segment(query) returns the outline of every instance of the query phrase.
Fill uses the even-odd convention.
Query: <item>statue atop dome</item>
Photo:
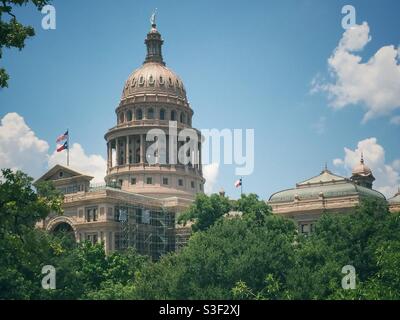
[[[152,14],[150,18],[150,22],[152,26],[155,26],[156,24],[156,15],[157,7]]]

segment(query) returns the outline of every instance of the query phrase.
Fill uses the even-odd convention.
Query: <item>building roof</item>
[[[396,192],[395,196],[389,199],[388,200],[389,204],[400,204],[400,189],[399,187],[397,194]]]
[[[326,183],[335,183],[343,181],[346,181],[347,179],[338,175],[333,174],[333,173],[326,169],[316,176],[299,183],[296,184],[297,187],[307,186],[312,185]]]
[[[290,202],[296,200],[303,200],[317,198],[321,197],[326,198],[341,197],[345,196],[358,195],[362,197],[370,197],[370,196],[385,200],[385,196],[381,193],[375,190],[360,186],[348,179],[332,173],[329,170],[325,169],[319,175],[296,184],[296,187],[274,193],[268,201],[272,203],[277,202]]]
[[[141,67],[132,72],[125,84],[121,99],[123,101],[136,95],[149,94],[157,94],[174,96],[187,101],[186,91],[182,81],[178,75],[170,69],[166,67],[162,55],[162,48],[163,41],[155,23],[153,23],[145,41],[147,48],[147,55],[143,64]]]
[[[67,167],[57,164],[50,169],[38,179],[34,182],[36,183],[40,181],[45,181],[51,179],[58,171],[62,171],[67,173],[72,177],[78,177],[83,178],[89,181],[93,179],[93,177],[79,172]]]

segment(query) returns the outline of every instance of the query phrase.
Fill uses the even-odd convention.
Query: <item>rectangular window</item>
[[[91,209],[87,209],[86,211],[85,220],[87,222],[91,222]]]
[[[193,188],[195,188],[195,184],[194,181],[191,181],[191,188],[195,189]]]
[[[136,185],[136,178],[131,178],[131,185]]]
[[[152,184],[153,183],[152,178],[153,177],[147,177],[146,180],[146,184]]]
[[[183,179],[178,179],[178,184],[179,186],[183,186]]]
[[[163,177],[165,178],[163,178],[163,183],[164,185],[168,185],[168,178]]]
[[[86,222],[97,221],[98,219],[98,208],[96,207],[89,207],[91,208],[86,208],[85,213],[85,220]]]

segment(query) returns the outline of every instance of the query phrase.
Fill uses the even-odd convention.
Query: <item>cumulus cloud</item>
[[[216,184],[219,171],[219,163],[212,163],[203,166],[203,175],[206,180],[204,190],[206,194],[211,194],[213,191],[215,184]]]
[[[82,146],[78,143],[73,143],[73,144],[69,151],[70,155],[70,168],[79,172],[93,176],[94,178],[91,182],[104,182],[104,178],[106,171],[106,160],[102,156],[94,154],[92,155],[87,155],[84,150]],[[50,168],[57,164],[66,165],[66,157],[65,152],[60,152],[54,151],[50,157],[48,163]]]
[[[376,138],[372,137],[358,142],[357,146],[354,150],[344,147],[344,159],[339,158],[334,160],[333,162],[335,166],[343,168],[347,171],[348,175],[351,175],[352,168],[360,163],[361,154],[363,153],[365,164],[370,167],[376,179],[374,183],[374,189],[375,189],[383,193],[386,197],[390,198],[396,193],[400,180],[400,159],[397,159],[391,163],[386,163],[384,148],[378,142]]]
[[[28,173],[33,177],[37,177],[43,173],[46,167],[48,155],[47,154],[49,147],[47,142],[38,138],[35,134],[25,122],[24,118],[16,113],[8,113],[1,119],[0,132],[0,168],[10,168],[14,170],[21,170]]]
[[[362,57],[354,53],[363,50],[367,43],[371,41],[370,30],[366,21],[362,24],[353,26],[345,31],[338,45],[335,49],[332,55],[328,60],[328,64],[331,77],[331,81],[324,81],[317,77],[312,81],[312,87],[311,92],[316,92],[318,91],[327,93],[331,106],[338,109],[352,105],[361,104],[366,110],[363,120],[365,122],[375,117],[384,115],[389,116],[400,107],[400,66],[399,62],[400,52],[400,48],[393,45],[383,46],[366,62],[362,62]],[[393,121],[396,123],[400,121],[396,116]]]
[[[39,138],[25,122],[24,118],[16,113],[8,113],[1,119],[0,132],[0,168],[10,168],[14,170],[21,170],[25,172],[36,179],[56,164],[66,165],[66,157],[65,152],[57,153],[55,150],[52,155],[48,155],[49,145],[46,141]],[[101,155],[87,155],[80,144],[74,143],[70,150],[70,165],[72,169],[89,175],[94,176],[93,182],[103,182],[106,169],[106,161]]]

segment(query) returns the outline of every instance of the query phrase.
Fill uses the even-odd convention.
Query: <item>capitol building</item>
[[[180,245],[185,243],[190,228],[178,228],[175,222],[178,214],[191,204],[196,194],[203,191],[205,180],[202,173],[201,154],[201,133],[192,127],[193,111],[188,101],[184,84],[177,74],[165,65],[162,53],[163,41],[153,18],[151,28],[145,40],[147,53],[143,64],[129,76],[123,87],[122,96],[116,110],[116,125],[105,133],[107,148],[107,169],[104,185],[91,185],[92,177],[60,165],[56,165],[36,181],[52,181],[58,190],[64,194],[63,215],[51,215],[39,225],[52,233],[62,230],[73,232],[77,241],[87,241],[104,243],[106,253],[133,246],[141,253],[149,255],[155,259],[167,252],[176,250]],[[178,149],[184,142],[169,134],[171,125],[178,133],[185,128],[194,129],[198,136],[198,144],[196,154],[189,155],[192,160],[187,163],[180,163],[179,160],[171,161],[170,145],[176,145]],[[146,141],[146,134],[152,129],[158,129],[165,133],[166,145],[164,152],[165,162],[150,162],[146,155],[151,142]]]
[[[181,226],[176,223],[178,215],[190,206],[196,194],[203,192],[205,180],[203,176],[201,158],[201,132],[192,127],[193,110],[188,101],[184,84],[177,74],[167,67],[162,54],[163,40],[153,19],[150,30],[145,40],[147,51],[143,64],[130,75],[123,86],[121,99],[116,109],[116,125],[108,130],[104,136],[107,149],[107,169],[104,185],[90,184],[93,177],[64,166],[56,165],[36,181],[52,181],[57,189],[64,194],[63,215],[51,214],[37,225],[51,232],[63,231],[72,232],[77,242],[88,241],[95,243],[103,243],[106,253],[130,247],[136,248],[139,253],[148,255],[155,259],[168,252],[177,250],[185,244],[190,234],[190,226]],[[306,233],[312,232],[316,221],[324,213],[344,213],[358,205],[363,198],[369,197],[387,201],[384,195],[373,189],[374,175],[361,157],[359,165],[355,167],[350,178],[342,177],[331,172],[326,167],[319,175],[298,183],[292,188],[274,193],[267,201],[274,213],[293,219],[299,225],[299,232]],[[168,133],[171,125],[179,132],[184,129],[193,129],[198,135],[197,151],[193,154],[189,163],[171,162],[170,145],[175,144],[179,147],[184,143]],[[167,147],[163,150],[166,162],[151,163],[146,155],[151,142],[147,141],[146,134],[152,129],[158,129],[165,133]],[[400,192],[388,201],[392,211],[400,211]]]

